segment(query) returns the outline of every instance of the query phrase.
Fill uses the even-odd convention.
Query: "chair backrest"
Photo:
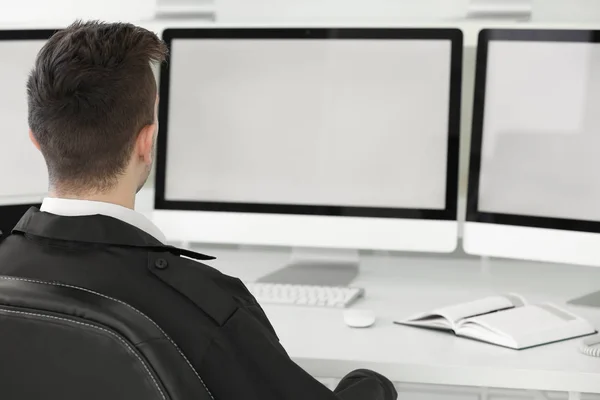
[[[158,325],[145,315],[128,304],[86,289],[60,284],[0,276],[0,398],[15,400],[54,399],[69,400],[131,400],[135,399],[154,400],[214,400],[201,378],[183,353]]]

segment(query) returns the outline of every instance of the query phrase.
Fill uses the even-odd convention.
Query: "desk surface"
[[[489,260],[482,270],[482,260],[451,257],[412,257],[380,254],[362,256],[361,273],[355,284],[366,288],[366,297],[353,306],[374,310],[378,318],[377,324],[367,329],[350,329],[342,322],[342,310],[288,306],[263,306],[289,355],[300,365],[315,376],[340,377],[355,368],[369,368],[384,374],[394,381],[403,382],[600,393],[600,360],[578,353],[581,338],[519,352],[461,338],[445,333],[394,325],[392,321],[444,305],[471,300],[494,293],[515,292],[524,295],[529,302],[550,301],[561,304],[572,298],[600,289],[600,269],[515,261]],[[289,260],[289,252],[283,250],[208,248],[202,250],[219,258],[210,264],[225,273],[250,281],[281,267]],[[600,313],[590,308],[567,307],[600,327]]]

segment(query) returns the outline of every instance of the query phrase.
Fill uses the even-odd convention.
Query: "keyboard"
[[[247,283],[246,286],[260,304],[272,304],[321,307],[342,308],[346,307],[364,295],[364,289],[359,288],[345,287],[314,286],[270,283]]]

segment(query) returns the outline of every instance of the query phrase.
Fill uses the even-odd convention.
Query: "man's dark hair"
[[[143,127],[154,122],[157,87],[151,63],[165,61],[167,50],[165,44],[153,33],[145,29],[124,23],[103,23],[95,22],[77,22],[53,35],[39,53],[27,83],[29,114],[29,126],[39,144],[47,164],[51,184],[72,191],[104,191],[112,187],[128,165],[137,135]]]

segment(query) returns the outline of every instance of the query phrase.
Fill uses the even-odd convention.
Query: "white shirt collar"
[[[114,218],[120,220],[141,230],[152,236],[161,242],[166,244],[166,238],[159,228],[143,215],[131,209],[118,205],[110,203],[94,201],[74,199],[50,198],[48,197],[44,199],[40,211],[62,216],[79,216],[102,215]]]

